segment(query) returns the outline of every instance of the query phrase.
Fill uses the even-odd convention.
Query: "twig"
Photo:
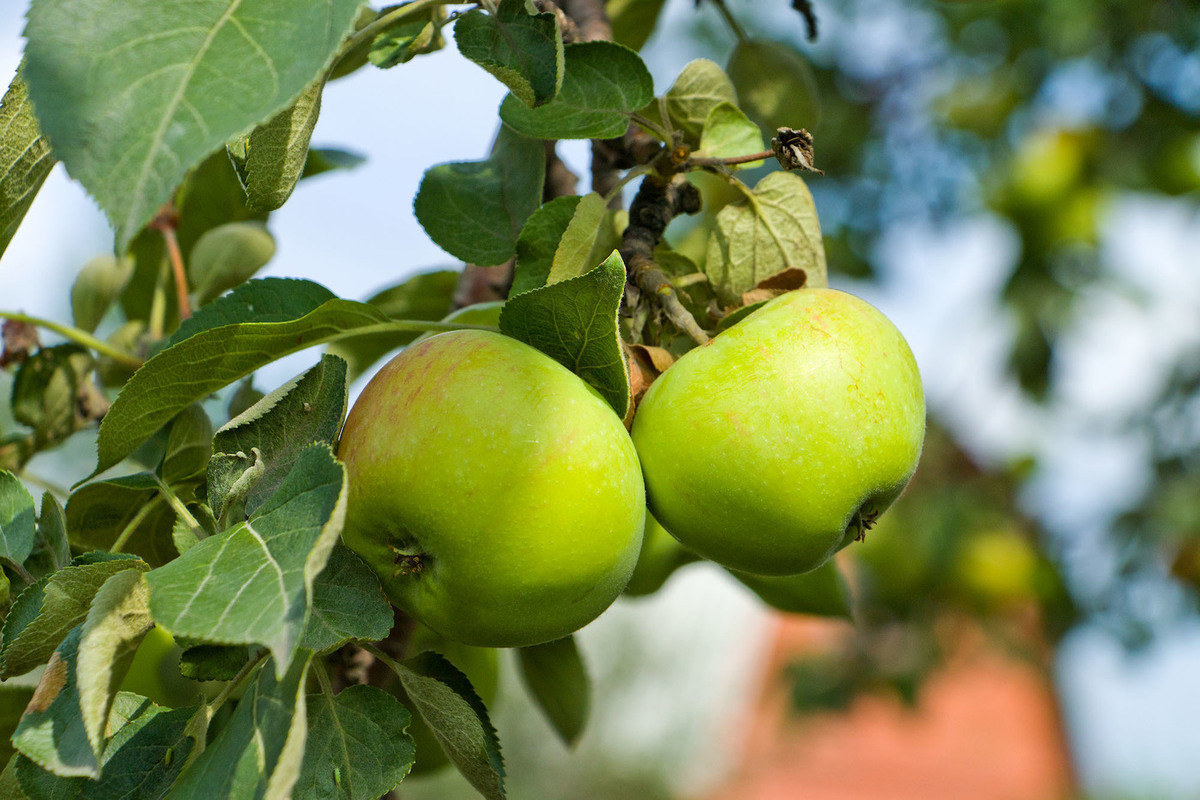
[[[156,495],[145,504],[135,515],[122,531],[109,549],[111,553],[120,553],[128,540],[136,529],[156,507],[161,500],[160,496]]]
[[[102,355],[107,356],[121,364],[135,369],[141,366],[143,361],[135,356],[118,350],[105,342],[80,329],[60,324],[53,321],[16,312],[0,311],[0,318],[23,322],[45,328],[63,336]]]
[[[748,41],[748,37],[744,30],[728,9],[725,4],[724,0],[712,0],[730,28],[740,42],[744,43]]]
[[[167,250],[176,288],[178,311],[181,320],[189,318],[191,314],[186,272],[176,233],[178,222],[178,216],[172,205],[168,202],[149,225],[162,234]]]

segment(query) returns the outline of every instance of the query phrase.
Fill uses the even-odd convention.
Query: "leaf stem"
[[[330,342],[353,337],[378,333],[399,332],[444,332],[464,330],[472,330],[494,332],[499,332],[499,328],[495,326],[414,320],[391,320],[386,322],[339,332],[321,340],[312,342],[313,345],[326,342]]]
[[[187,510],[186,506],[172,489],[155,473],[153,477],[158,485],[160,495],[194,532],[203,532],[203,528],[191,513]]]
[[[117,349],[107,343],[80,329],[22,313],[5,311],[0,310],[0,318],[9,319],[34,325],[48,329],[96,352],[109,357],[121,364],[135,369],[141,366],[143,361],[135,356]]]
[[[314,659],[314,667],[313,671],[323,694],[327,695],[332,700],[334,693],[328,673],[324,664],[318,659]]]
[[[188,293],[187,277],[182,254],[176,233],[176,223],[174,211],[168,207],[152,224],[162,235],[166,246],[175,284],[180,320],[187,319],[191,316],[191,308]]]
[[[712,0],[730,28],[741,43],[747,43],[748,37],[744,30],[726,6],[724,0]]]
[[[370,40],[383,31],[407,17],[434,6],[454,4],[455,0],[415,0],[411,2],[403,4],[381,15],[346,39],[341,48],[342,53],[348,52],[363,43]]]
[[[251,656],[235,675],[221,690],[218,694],[208,705],[212,712],[218,710],[228,699],[232,693],[259,664],[267,654],[266,649],[261,649]]]
[[[713,167],[730,166],[774,158],[774,151],[768,150],[757,153],[743,156],[725,158],[713,157],[691,157],[688,162],[688,166],[704,167]]]
[[[110,553],[120,553],[128,540],[136,529],[145,519],[161,500],[160,496],[155,496],[144,505],[122,531],[109,549]]]
[[[650,167],[646,165],[640,165],[630,170],[616,183],[604,197],[604,201],[606,206],[615,198],[619,196],[622,189],[633,180],[650,172]]]
[[[672,134],[666,129],[654,121],[637,112],[633,112],[629,114],[631,121],[653,134],[666,144],[671,144],[673,140]]]

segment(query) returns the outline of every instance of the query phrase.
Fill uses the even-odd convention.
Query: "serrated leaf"
[[[84,415],[82,407],[84,398],[90,398],[88,376],[94,366],[94,360],[88,351],[78,345],[67,344],[42,348],[20,367],[13,383],[11,406],[14,418],[33,429],[40,450],[64,440],[87,424],[90,414]],[[97,407],[105,401],[97,395]],[[102,413],[98,407],[89,412]]]
[[[568,636],[561,639],[536,646],[519,648],[520,662],[524,681],[537,703],[560,737],[569,745],[574,745],[585,727],[590,711],[590,680],[574,637]]]
[[[161,497],[155,477],[147,472],[88,483],[72,494],[66,508],[66,524],[71,540],[78,546],[106,551],[131,524],[135,527],[125,543],[125,551],[138,554],[152,565],[164,563],[175,556],[170,536],[175,514]]]
[[[582,198],[578,196],[565,196],[552,199],[544,204],[527,219],[519,234],[516,246],[516,263],[510,296],[514,296],[546,285],[553,265],[554,256]]]
[[[172,421],[161,468],[161,476],[168,485],[173,485],[189,479],[195,478],[203,473],[208,460],[210,444],[213,437],[213,428],[207,414],[199,403],[194,403],[181,411]]]
[[[93,333],[115,300],[121,295],[133,274],[134,262],[125,256],[120,258],[110,255],[103,255],[91,260],[82,268],[71,289],[70,298],[74,326]]]
[[[210,439],[212,456],[226,455],[209,461],[208,482],[208,502],[215,516],[223,518],[228,495],[247,470],[259,464],[259,472],[245,494],[231,499],[239,506],[237,520],[254,513],[274,492],[290,472],[304,449],[315,442],[333,446],[340,428],[348,403],[345,362],[336,356],[324,355],[318,364],[280,387],[224,426]]]
[[[446,44],[441,32],[446,16],[445,8],[438,6],[416,15],[414,19],[396,25],[380,33],[371,44],[368,55],[369,62],[382,69],[388,69],[402,63],[406,63],[416,56],[442,49]]]
[[[455,270],[443,270],[415,275],[402,283],[379,292],[366,301],[391,318],[435,321],[443,319],[454,308],[453,296],[458,283],[459,272]],[[419,334],[408,332],[388,332],[359,337],[348,337],[330,345],[327,351],[346,360],[348,368],[348,380],[353,381],[387,353],[412,342]]]
[[[102,585],[113,575],[126,570],[146,571],[150,567],[144,562],[133,557],[99,553],[79,557],[70,565],[28,587],[18,596],[0,632],[0,677],[5,678],[23,674],[47,661],[69,632],[85,620],[92,601]]]
[[[352,551],[339,544],[332,550],[325,568],[317,577],[313,587],[310,617],[300,643],[301,647],[320,653],[330,651],[351,641],[378,641],[386,638],[394,623],[393,610],[384,595],[376,574]]]
[[[260,221],[229,222],[205,232],[195,243],[188,263],[189,283],[199,306],[208,303],[226,291],[243,284],[267,264],[274,255],[276,247],[274,238]]]
[[[741,108],[765,130],[773,134],[780,127],[815,129],[820,120],[820,105],[818,100],[816,79],[810,62],[791,46],[782,42],[768,41],[744,41],[735,46],[728,65],[728,74],[737,90]]]
[[[623,419],[630,400],[629,370],[621,346],[617,316],[625,285],[625,269],[620,256],[615,252],[601,264],[584,275],[512,297],[506,303],[500,318],[501,331],[540,350],[561,363],[597,390]]]
[[[469,782],[488,800],[505,800],[504,765],[499,742],[484,705],[466,677],[440,654],[425,652],[411,659],[392,665],[407,695],[442,747],[447,756]]]
[[[760,128],[732,103],[722,102],[712,108],[704,124],[700,139],[697,155],[709,157],[729,158],[742,156],[765,151]],[[762,166],[765,161],[759,160],[738,165],[734,168],[748,169]]]
[[[56,161],[48,143],[41,133],[19,69],[0,102],[0,256],[4,252],[32,203],[39,189]]]
[[[785,576],[761,576],[729,569],[730,574],[752,591],[765,603],[778,610],[789,613],[804,614],[851,619],[852,613],[848,588],[835,561],[831,560],[814,570],[797,575]]]
[[[802,179],[790,172],[775,172],[764,177],[743,201],[729,204],[720,211],[709,239],[705,271],[721,302],[727,306],[741,305],[741,295],[771,276],[789,269],[802,269],[806,274],[808,287],[825,287],[827,282],[824,248],[812,195]]]
[[[347,800],[376,800],[396,787],[412,767],[415,751],[413,740],[406,732],[410,722],[410,712],[393,696],[376,687],[359,685],[346,688],[336,695],[311,693],[307,698],[308,730],[304,761],[294,791],[298,798],[335,798]]]
[[[225,534],[204,539],[172,562],[147,574],[153,618],[173,635],[218,644],[264,644],[273,652],[278,669],[287,670],[306,624],[316,575],[323,569],[340,532],[345,510],[344,470],[326,444],[314,444],[303,450],[278,488],[248,520]]]
[[[118,689],[143,638],[153,625],[148,608],[148,594],[143,573],[137,570],[127,570],[111,576],[95,595],[82,629],[77,659],[77,686],[79,707],[87,739],[98,762],[104,751],[109,714]]]
[[[737,98],[732,81],[717,64],[707,59],[696,59],[686,65],[664,97],[664,101],[669,121],[673,128],[684,133],[685,140],[693,149],[699,146],[704,127],[712,110],[722,103],[736,104]],[[648,107],[644,113],[653,120],[662,121],[657,103]]]
[[[33,548],[25,563],[26,570],[37,580],[69,565],[71,557],[64,510],[52,493],[46,491],[42,497],[41,506]]]
[[[484,266],[503,263],[513,256],[516,240],[525,221],[541,204],[545,166],[545,150],[541,142],[521,135],[502,125],[492,153],[487,160],[441,164],[426,171],[414,202],[414,213],[429,237],[446,252],[468,263]]]
[[[37,538],[37,529],[35,509],[33,499],[19,478],[10,472],[0,470],[0,557],[17,566],[22,566],[31,553]]]
[[[153,705],[149,700],[123,692],[117,698],[110,722],[116,730],[105,749],[102,774],[98,779],[57,777],[22,756],[17,756],[15,771],[19,786],[28,800],[156,800],[165,797],[196,745],[190,726],[196,711],[190,708],[171,710]]]
[[[171,794],[172,800],[209,800],[213,798],[225,798],[281,800],[292,796],[292,789],[301,770],[307,726],[304,686],[312,654],[305,653],[295,659],[285,674],[277,678],[276,670],[267,666],[258,670],[255,678],[240,700],[231,719],[201,754],[185,768]]]
[[[350,31],[359,5],[358,0],[330,0],[326,3],[280,2],[273,0],[107,0],[81,4],[34,0],[28,13],[25,75],[41,126],[70,173],[89,190],[114,224],[119,252],[168,199],[192,166],[248,127],[263,122],[287,106],[329,66],[343,38]]]
[[[666,0],[607,0],[605,8],[612,26],[614,40],[635,50],[640,50],[652,34]]]
[[[249,136],[237,139],[229,148],[229,153],[246,193],[248,207],[253,210],[267,212],[280,208],[290,196],[304,171],[312,132],[318,119],[325,82],[323,77],[308,86],[290,105],[263,124],[254,129]]]
[[[501,0],[494,16],[477,9],[467,12],[456,22],[454,31],[456,43],[462,55],[478,64],[507,86],[515,97],[530,107],[541,106],[553,99],[563,82],[564,66],[564,48],[561,34],[554,14],[548,12],[529,14],[525,0]]]
[[[565,72],[560,90],[553,100],[533,109],[511,94],[502,102],[500,114],[502,120],[524,136],[545,139],[612,138],[625,134],[631,115],[653,100],[653,81],[646,67],[635,51],[613,42],[595,41],[568,45],[564,48]]]
[[[249,661],[250,653],[247,646],[205,645],[186,647],[180,655],[179,669],[182,676],[199,681],[226,681],[233,680],[245,664]]]
[[[599,259],[592,261],[604,229],[603,223],[607,210],[604,199],[597,193],[593,192],[581,198],[555,252],[551,269],[545,283],[549,284],[580,276],[594,268]],[[613,251],[620,242],[605,241],[606,247],[600,258]]]
[[[79,675],[77,657],[83,626],[74,626],[53,652],[31,700],[13,736],[13,744],[20,753],[45,769],[61,777],[97,777],[101,763],[90,746],[80,707],[77,683]]]
[[[338,299],[317,302],[310,282],[269,279],[253,282],[205,307],[186,322],[171,339],[168,347],[152,357],[133,375],[102,421],[98,439],[98,472],[111,467],[130,454],[181,409],[284,355],[344,337],[347,333],[365,329],[386,330],[389,319],[381,310],[368,304]],[[252,293],[258,300],[248,304],[240,302]],[[252,314],[262,322],[241,321]],[[305,295],[302,303],[294,302],[297,294]]]

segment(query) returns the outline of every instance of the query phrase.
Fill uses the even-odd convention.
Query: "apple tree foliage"
[[[627,424],[648,384],[677,357],[782,291],[826,284],[825,252],[813,200],[800,171],[815,168],[804,117],[766,121],[756,50],[726,68],[695,59],[659,94],[636,48],[651,34],[661,3],[610,3],[564,2],[414,0],[376,10],[353,0],[100,0],[86,3],[33,0],[28,11],[23,60],[0,105],[0,254],[56,162],[96,200],[114,230],[113,250],[82,266],[70,293],[72,320],[58,323],[4,309],[3,366],[12,373],[11,426],[0,440],[0,659],[5,797],[379,798],[396,788],[431,741],[485,798],[505,797],[505,762],[484,701],[450,646],[411,646],[413,623],[393,612],[370,568],[339,542],[347,494],[344,468],[334,456],[351,380],[424,332],[493,327],[450,312],[484,300],[506,300],[497,328],[557,359],[593,387]],[[414,213],[432,240],[466,267],[417,274],[364,300],[341,298],[311,280],[253,277],[275,254],[269,217],[310,176],[359,164],[353,152],[309,146],[324,92],[358,69],[390,69],[402,85],[405,63],[444,46],[452,34],[461,54],[507,86],[493,148],[480,159],[430,166],[414,199]],[[524,649],[518,661],[535,698],[563,739],[573,743],[586,725],[589,678],[571,638]],[[50,486],[38,500],[26,489],[31,460],[84,431],[95,435],[97,457],[91,475],[68,491]],[[849,601],[833,564],[812,574],[751,589],[788,611],[846,617]],[[596,165],[592,192],[581,195],[552,148],[558,139],[592,139]],[[265,394],[251,383],[256,369],[290,354],[319,347],[326,350],[305,373]],[[700,214],[693,256],[674,248],[662,236],[674,217]],[[776,168],[745,182],[737,172],[767,163]],[[638,187],[630,209],[621,205],[624,184]]]

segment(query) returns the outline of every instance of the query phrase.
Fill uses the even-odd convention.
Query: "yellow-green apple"
[[[899,331],[881,312],[857,297],[831,289],[801,289],[773,299],[705,345],[686,353],[650,386],[636,414],[632,434],[645,474],[650,511],[686,548],[733,569],[763,575],[787,575],[811,571],[864,532],[901,492],[917,466],[926,425],[923,392],[914,357]]]
[[[588,623],[606,609],[625,586],[637,561],[645,517],[644,487],[636,453],[622,422],[605,402],[573,373],[532,347],[496,332],[460,331],[436,335],[402,351],[371,380],[349,414],[339,445],[339,457],[346,466],[349,490],[343,540],[375,569],[390,599],[399,607],[442,636],[476,646],[527,646],[560,638]]]

